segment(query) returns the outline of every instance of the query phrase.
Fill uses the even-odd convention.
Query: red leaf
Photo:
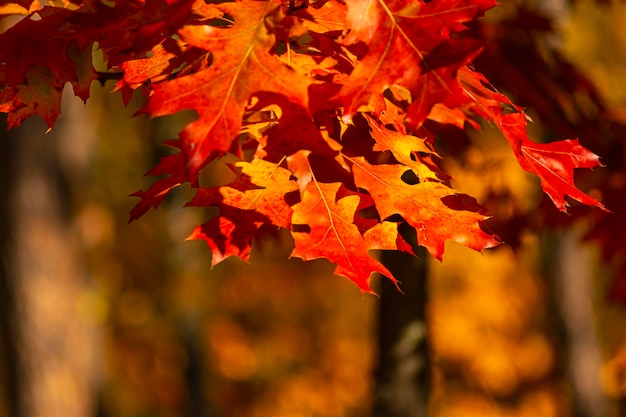
[[[10,126],[20,125],[21,121],[32,115],[37,114],[41,116],[50,130],[61,111],[61,95],[62,87],[57,85],[53,75],[47,67],[33,67],[26,74],[26,82],[18,87],[16,97],[20,105],[13,109],[8,119]]]
[[[579,144],[577,140],[567,140],[541,144],[533,142],[528,138],[526,128],[527,118],[521,108],[515,105],[505,96],[491,88],[485,78],[481,75],[468,69],[463,69],[459,74],[468,99],[476,105],[472,108],[480,115],[491,120],[501,131],[509,143],[522,168],[527,171],[536,175],[540,178],[543,189],[549,196],[559,210],[566,212],[569,205],[564,197],[568,196],[582,203],[606,209],[601,203],[579,190],[574,183],[574,168],[592,168],[601,165],[597,156]]]
[[[185,168],[185,161],[184,156],[180,153],[163,156],[159,164],[146,173],[146,175],[155,176],[167,176],[165,178],[155,181],[149,189],[145,191],[137,191],[131,195],[142,199],[131,210],[129,222],[135,220],[143,215],[151,208],[157,208],[170,191],[174,188],[186,182],[190,181],[193,186],[197,186],[197,181],[188,178]],[[169,145],[178,149],[179,145],[175,142],[170,142]]]
[[[284,154],[288,156],[296,152],[306,150],[322,156],[337,156],[337,151],[341,146],[326,135],[324,131],[317,126],[309,115],[308,110],[298,104],[288,101],[284,96],[276,94],[261,93],[256,96],[260,101],[250,110],[261,110],[265,106],[279,106],[277,123],[268,130],[264,138],[260,138],[261,145],[259,151],[281,158]]]
[[[60,98],[65,82],[73,84],[75,94],[85,100],[89,93],[90,83],[97,78],[92,63],[92,46],[96,41],[107,58],[110,66],[118,65],[138,54],[142,56],[186,21],[193,0],[147,0],[143,2],[121,2],[113,8],[98,2],[84,2],[75,10],[52,7],[46,7],[24,18],[0,35],[0,85],[2,89],[0,108],[9,112],[9,127],[19,126],[24,119],[34,114],[40,115],[51,129],[60,112]],[[28,81],[27,74],[39,67],[45,68],[49,75],[44,75],[42,71],[30,76],[41,81]],[[43,80],[47,83],[45,100],[38,101],[33,98],[43,87]],[[31,96],[27,103],[19,97],[20,91]]]
[[[340,98],[345,107],[345,115],[352,116],[362,104],[366,104],[372,94],[381,93],[395,83],[411,91],[413,102],[409,110],[410,122],[415,128],[421,124],[435,104],[446,100],[447,96],[457,94],[459,87],[456,77],[457,69],[469,63],[480,51],[480,42],[460,37],[451,38],[449,34],[466,29],[464,23],[474,20],[496,4],[493,0],[442,0],[425,3],[405,0],[394,1],[374,0],[349,0],[346,24],[350,32],[344,43],[366,42],[369,50],[365,58],[359,62],[350,76],[342,80],[343,87],[340,93]]]
[[[187,26],[180,31],[183,40],[189,44],[207,51],[214,56],[212,64],[198,73],[182,77],[165,84],[157,84],[145,110],[153,116],[167,115],[186,109],[194,109],[200,118],[186,127],[180,136],[190,175],[194,177],[210,158],[227,153],[240,130],[245,107],[251,97],[260,90],[282,94],[306,108],[308,104],[307,88],[311,81],[298,74],[269,52],[275,39],[266,26],[267,20],[275,19],[282,2],[277,1],[245,1],[234,3],[220,3],[217,7],[223,12],[235,17],[235,21],[229,27],[216,27],[208,25]]]
[[[234,213],[230,213],[232,217],[221,215],[213,218],[207,222],[195,228],[187,239],[192,240],[201,239],[205,241],[211,250],[212,254],[212,267],[231,256],[236,256],[245,261],[248,260],[250,252],[252,239],[262,222],[250,220],[249,214],[241,210]]]
[[[366,231],[363,235],[364,239],[371,245],[371,249],[388,250],[396,250],[410,254],[415,255],[413,249],[398,232],[398,223],[394,222],[383,221],[383,222],[378,223]]]
[[[292,221],[293,225],[306,225],[310,226],[310,232],[293,232],[295,248],[291,256],[309,260],[325,258],[336,264],[335,274],[344,276],[356,283],[363,291],[372,292],[369,282],[372,272],[378,272],[388,277],[394,281],[390,272],[378,261],[368,255],[369,249],[378,249],[389,244],[373,238],[365,239],[354,224],[355,212],[359,204],[359,197],[355,195],[348,196],[340,199],[335,199],[341,183],[330,184],[320,183],[314,180],[306,187],[301,202],[293,207],[294,211]]]

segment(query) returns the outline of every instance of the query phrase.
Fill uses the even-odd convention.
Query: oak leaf
[[[493,89],[481,74],[464,68],[459,74],[464,89],[469,100],[475,104],[473,110],[494,123],[508,141],[521,167],[525,170],[536,175],[540,178],[542,187],[560,211],[566,212],[569,205],[564,196],[568,196],[587,205],[605,209],[604,205],[592,197],[579,190],[574,183],[574,168],[590,168],[601,166],[599,157],[580,145],[577,140],[565,140],[547,143],[535,143],[527,136],[527,117],[522,109],[511,102],[507,97]]]
[[[198,188],[196,196],[186,205],[204,207],[215,206],[219,208],[220,214],[202,225],[195,228],[189,239],[204,239],[211,249],[213,254],[212,261],[214,265],[229,256],[237,256],[244,260],[248,259],[250,247],[255,234],[259,227],[264,224],[287,228],[291,226],[292,209],[285,200],[285,195],[298,190],[298,186],[291,178],[291,172],[272,163],[258,159],[251,162],[238,162],[231,165],[237,175],[234,181],[224,186],[209,188]]]
[[[274,19],[278,19],[282,2],[270,1],[245,1],[233,3],[221,3],[215,6],[224,13],[223,20],[234,15],[234,22],[227,21],[228,25],[223,27],[200,24],[186,26],[179,32],[183,40],[190,45],[204,50],[213,57],[210,66],[194,74],[184,76],[163,84],[157,84],[144,111],[153,116],[161,116],[188,109],[195,110],[200,118],[189,125],[181,132],[180,139],[191,177],[197,174],[210,158],[221,155],[229,151],[240,130],[246,105],[251,97],[258,92],[265,91],[282,94],[307,109],[308,103],[307,89],[311,80],[300,75],[280,61],[278,57],[269,53],[275,42],[270,26]]]
[[[394,164],[371,165],[362,158],[351,158],[356,185],[367,190],[374,200],[382,220],[398,214],[417,231],[418,245],[425,247],[438,261],[443,259],[444,245],[447,240],[452,240],[478,251],[496,246],[501,243],[483,230],[480,223],[489,217],[474,211],[452,208],[450,204],[446,204],[444,199],[457,199],[457,193],[443,184],[429,181],[411,185],[402,180],[402,175],[409,169],[405,166]]]
[[[157,180],[145,191],[140,190],[131,195],[142,199],[131,209],[129,221],[131,222],[137,219],[147,212],[151,208],[157,208],[165,198],[171,190],[188,181],[188,176],[185,167],[186,166],[184,156],[180,152],[164,156],[157,165],[145,174],[157,177],[165,176]],[[180,150],[180,144],[176,141],[170,141],[165,144]],[[191,185],[197,187],[198,183],[197,179],[190,180]]]
[[[35,6],[30,14],[0,34],[0,67],[1,109],[9,113],[9,128],[19,126],[24,119],[34,114],[40,115],[50,130],[54,124],[60,112],[60,98],[65,83],[70,82],[74,88],[74,93],[86,101],[91,83],[97,77],[92,64],[92,49],[95,42],[106,57],[108,67],[113,67],[137,56],[143,56],[155,46],[164,40],[187,20],[193,0],[147,0],[143,2],[120,2],[113,8],[98,2],[82,2],[78,8],[45,7],[37,11]],[[29,82],[26,76],[37,67],[45,67],[48,72],[48,87],[55,90],[54,94],[48,91],[48,100],[41,102],[33,101],[26,103],[19,98],[19,91],[24,89],[32,91],[42,86],[41,82]],[[41,79],[41,73],[33,77]]]
[[[187,240],[204,240],[211,250],[212,254],[211,262],[213,267],[230,256],[235,256],[245,261],[249,259],[253,237],[262,223],[259,219],[254,219],[255,215],[243,210],[234,209],[228,212],[222,213],[203,224],[195,227],[191,234],[188,236]]]
[[[96,77],[91,61],[91,43],[79,40],[79,35],[65,35],[73,26],[68,21],[73,14],[70,10],[58,8],[46,8],[37,12],[39,21],[26,17],[0,35],[0,75],[0,83],[4,92],[0,106],[9,113],[8,128],[19,126],[23,120],[33,115],[40,115],[50,130],[61,111],[61,95],[66,82],[72,82],[75,94],[86,100],[89,94],[89,86]]]
[[[350,118],[362,104],[366,104],[372,94],[381,93],[395,83],[411,91],[413,101],[409,109],[410,123],[415,128],[421,124],[436,103],[445,102],[448,96],[457,94],[460,89],[455,72],[476,57],[481,48],[481,43],[469,38],[450,35],[467,29],[464,23],[474,20],[496,4],[493,0],[445,0],[429,2],[406,0],[387,1],[383,0],[347,0],[348,10],[346,25],[350,31],[344,43],[364,42],[368,47],[368,53],[357,65],[354,71],[342,81],[343,87],[339,94],[344,107],[344,114]]]
[[[439,180],[439,176],[426,162],[422,160],[421,154],[437,154],[426,144],[426,140],[404,133],[388,129],[387,127],[383,126],[372,117],[364,115],[371,129],[372,135],[376,143],[372,150],[379,151],[390,151],[398,162],[410,168],[418,177],[422,181],[429,179]]]
[[[338,199],[336,197],[341,185],[340,183],[326,184],[313,180],[307,186],[303,193],[301,202],[293,206],[294,213],[292,219],[292,224],[308,226],[311,231],[292,232],[296,246],[290,256],[309,260],[325,258],[336,265],[335,274],[344,276],[356,283],[362,291],[372,292],[369,282],[372,273],[377,272],[387,276],[395,282],[392,275],[383,265],[368,254],[369,250],[386,246],[389,242],[382,242],[372,238],[366,240],[354,223],[354,218],[359,202],[359,196],[351,195]]]

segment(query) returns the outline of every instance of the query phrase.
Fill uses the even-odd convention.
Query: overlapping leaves
[[[63,8],[45,7],[30,14],[0,34],[0,111],[7,113],[9,127],[19,126],[21,122],[32,115],[40,115],[51,129],[61,111],[61,95],[66,82],[72,83],[75,94],[84,100],[88,99],[91,82],[97,78],[92,62],[92,50],[95,44],[106,54],[110,65],[117,65],[142,55],[164,40],[181,26],[191,9],[192,0],[176,0],[167,2],[158,0],[148,0],[144,2],[120,2],[114,7],[109,7],[98,2],[84,2],[81,7]]]
[[[472,198],[455,193],[439,166],[429,122],[477,126],[475,116],[487,118],[503,132],[523,168],[539,176],[545,190],[561,211],[567,207],[565,196],[599,207],[603,205],[575,188],[572,170],[599,165],[597,157],[572,140],[539,145],[527,138],[525,113],[491,88],[481,75],[466,68],[480,52],[481,42],[467,35],[467,27],[496,3],[491,0],[365,0],[292,2],[276,0],[214,2],[183,0],[149,0],[144,3],[119,1],[105,7],[96,2],[77,3],[70,9],[42,9],[0,35],[0,43],[14,45],[0,52],[0,110],[7,112],[13,127],[32,114],[39,114],[51,127],[59,113],[61,88],[71,81],[77,94],[86,99],[90,82],[96,78],[90,59],[92,46],[97,44],[106,55],[110,69],[122,76],[117,85],[127,99],[134,89],[141,89],[149,99],[143,111],[155,117],[192,109],[198,116],[170,144],[180,152],[167,156],[148,174],[162,176],[150,189],[135,193],[141,200],[130,214],[133,220],[160,203],[171,190],[186,181],[198,190],[189,206],[217,207],[219,214],[194,230],[191,237],[205,240],[211,249],[213,265],[232,255],[247,260],[254,236],[263,228],[288,228],[294,239],[293,256],[308,260],[324,258],[336,264],[336,274],[348,277],[364,291],[371,291],[370,276],[375,272],[394,278],[375,257],[374,250],[413,250],[397,229],[400,221],[411,225],[418,240],[436,259],[443,259],[446,241],[452,240],[479,251],[500,243],[481,223],[488,218]],[[230,152],[242,159],[231,166],[235,180],[222,186],[203,187],[198,174],[210,162]]]

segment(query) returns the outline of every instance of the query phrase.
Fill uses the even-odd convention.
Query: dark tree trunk
[[[402,293],[388,280],[383,280],[380,289],[380,304],[378,332],[379,342],[379,359],[376,374],[376,402],[374,412],[375,417],[425,417],[428,413],[431,374],[427,336],[426,308],[427,304],[427,278],[426,253],[420,250],[417,258],[396,252],[385,252],[381,260],[400,282]]]
[[[14,238],[10,220],[8,198],[14,178],[13,158],[14,152],[14,140],[9,139],[5,133],[6,115],[2,115],[0,125],[1,132],[0,136],[3,150],[0,154],[0,415],[7,416],[22,417],[19,413],[18,396],[20,389],[20,384],[18,364],[18,345],[17,341],[18,333],[16,327],[15,293],[10,272],[10,263],[13,258]]]

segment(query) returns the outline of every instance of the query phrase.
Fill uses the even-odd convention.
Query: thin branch
[[[124,74],[124,72],[108,72],[96,71],[97,79],[98,82],[103,86],[108,81],[118,81],[122,79]]]

